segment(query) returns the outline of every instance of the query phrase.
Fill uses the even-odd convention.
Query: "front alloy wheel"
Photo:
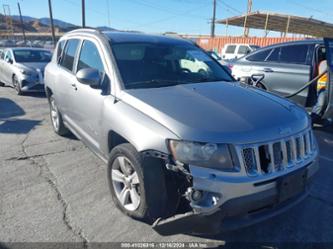
[[[128,143],[124,143],[118,145],[111,150],[108,165],[107,176],[112,198],[119,209],[128,216],[151,223],[160,217],[165,217],[173,212],[174,208],[170,208],[170,204],[174,205],[178,202],[168,202],[168,191],[166,183],[166,179],[164,170],[164,166],[160,159],[156,158],[142,156],[135,148],[135,147]]]
[[[13,86],[16,91],[18,95],[22,95],[23,93],[21,89],[21,86],[19,81],[16,75],[14,75],[12,81],[13,79]]]
[[[116,196],[118,200],[125,209],[129,211],[135,211],[139,207],[141,199],[140,194],[140,183],[138,175],[133,166],[131,162],[127,157],[123,156],[118,156],[116,160],[113,162],[111,171],[112,177],[111,177]]]

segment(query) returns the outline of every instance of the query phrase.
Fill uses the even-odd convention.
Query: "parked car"
[[[28,47],[32,47],[32,45],[31,41],[27,40],[26,43],[24,40],[20,40],[16,42],[16,47],[25,47],[23,46]]]
[[[246,44],[226,44],[223,48],[221,52],[222,59],[224,60],[228,60],[237,59],[242,57],[259,48],[259,46]]]
[[[42,46],[46,49],[52,50],[54,47],[53,41],[46,41],[44,45]]]
[[[35,91],[44,91],[44,69],[46,65],[51,59],[51,54],[49,50],[32,48],[9,48],[3,50],[0,54],[0,80],[3,84],[12,85],[16,90],[19,95],[23,94],[24,92]]]
[[[15,47],[16,45],[14,40],[4,39],[6,40],[1,40],[0,43],[0,47]]]
[[[230,66],[229,68],[229,63],[226,61],[222,60],[222,58],[214,51],[207,51],[208,55],[209,55],[214,59],[220,63],[231,75],[232,72]]]
[[[318,168],[318,147],[311,128],[311,121],[304,110],[291,102],[262,90],[236,82],[219,64],[191,42],[169,37],[123,32],[102,32],[86,29],[79,29],[65,34],[58,42],[52,60],[45,69],[45,91],[49,101],[51,122],[56,133],[62,135],[72,132],[108,165],[107,175],[112,198],[119,209],[131,217],[153,223],[154,230],[162,234],[186,232],[189,227],[199,233],[211,233],[220,231],[221,225],[234,227],[248,225],[277,214],[301,201],[308,194],[308,185]],[[183,62],[187,60],[206,72],[187,67]]]
[[[260,49],[234,62],[232,68],[232,73],[235,78],[239,80],[248,78],[252,75],[258,75],[262,74],[265,78],[257,85],[260,87],[274,93],[278,94],[282,96],[286,96],[294,93],[312,79],[318,75],[318,66],[321,61],[326,60],[326,48],[323,40],[303,40],[277,44]],[[291,99],[302,106],[310,108],[316,103],[316,84],[312,84]],[[323,117],[328,118],[332,118],[333,114],[331,110],[333,103],[332,97],[327,103],[327,111],[323,112]],[[329,88],[333,88],[330,83]]]

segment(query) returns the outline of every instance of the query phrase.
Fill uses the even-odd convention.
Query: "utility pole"
[[[249,28],[247,26],[247,19],[249,14],[251,13],[252,9],[252,0],[248,0],[247,9],[247,13],[245,17],[244,26],[244,36],[247,37],[249,36]]]
[[[12,17],[10,11],[10,6],[7,4],[3,4],[3,10],[5,18],[6,23],[7,33],[8,38],[14,39],[14,31]]]
[[[53,17],[52,10],[52,5],[51,0],[48,0],[49,8],[50,23],[51,27],[52,35],[53,44],[54,48],[56,44],[55,32],[54,27]]]
[[[85,0],[82,0],[82,27],[83,29],[86,25],[85,24]]]
[[[19,12],[21,25],[22,27],[22,32],[24,41],[24,45],[26,45],[26,40],[25,31],[24,24],[21,11],[20,3],[18,1],[17,3]]]
[[[215,37],[215,28],[216,12],[216,0],[213,0],[213,12],[211,24],[211,37]]]

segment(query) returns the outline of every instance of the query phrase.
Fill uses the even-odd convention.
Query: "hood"
[[[258,142],[262,142],[275,139],[279,139],[303,130],[310,126],[309,120],[308,116],[304,110],[289,101],[259,89],[253,88],[240,83],[217,82],[194,84],[179,85],[170,87],[143,89],[133,89],[124,91],[121,96],[121,100],[152,118],[176,134],[180,139],[187,140],[205,142],[228,143],[237,143],[241,144]]]
[[[36,71],[37,69],[41,71],[42,72],[43,72],[47,64],[47,62],[28,62],[26,63],[17,63],[16,65],[20,68],[27,70],[29,70]]]

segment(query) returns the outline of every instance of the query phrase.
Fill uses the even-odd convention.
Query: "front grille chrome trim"
[[[288,169],[300,164],[307,163],[307,161],[315,156],[316,149],[313,143],[313,134],[311,128],[305,131],[292,136],[287,137],[283,139],[264,143],[241,145],[236,146],[239,153],[241,165],[248,176],[268,175]]]

